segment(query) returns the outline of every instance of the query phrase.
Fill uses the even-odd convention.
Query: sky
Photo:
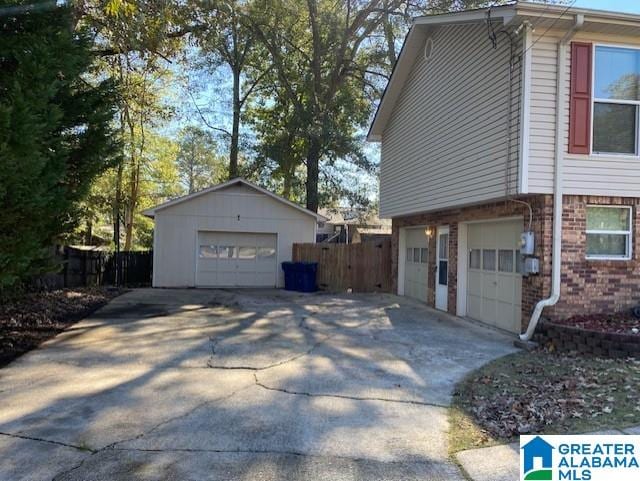
[[[230,130],[231,118],[229,114],[230,108],[230,102],[227,94],[230,90],[229,75],[225,72],[219,72],[216,79],[212,82],[210,77],[202,76],[203,72],[191,72],[189,83],[201,87],[195,89],[194,96],[190,97],[184,90],[177,94],[177,103],[181,104],[180,115],[167,126],[165,134],[176,135],[182,126],[191,123],[202,124],[192,103],[197,102],[200,106],[202,111],[212,124],[223,126]],[[576,0],[574,6],[601,10],[616,11],[640,14],[640,0]],[[372,194],[371,199],[375,198],[377,180],[373,176],[359,174],[360,183],[369,186]],[[375,144],[364,144],[365,152],[368,158],[375,162],[379,162],[379,146]],[[248,128],[243,128],[243,135],[253,140],[253,132]],[[223,152],[227,147],[223,138],[219,138]],[[357,171],[350,174],[358,177]],[[569,5],[573,0],[568,0]]]
[[[604,10],[625,12],[632,13],[640,13],[640,0],[576,0],[575,6],[586,8],[590,8]]]

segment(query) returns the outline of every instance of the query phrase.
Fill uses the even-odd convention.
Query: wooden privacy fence
[[[354,292],[391,292],[391,239],[361,243],[355,244],[293,244],[293,262],[318,262],[318,268],[317,281],[320,289],[334,291],[345,291],[350,289]]]

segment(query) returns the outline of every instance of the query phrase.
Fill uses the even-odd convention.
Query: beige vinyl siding
[[[183,287],[194,286],[196,282],[196,248],[199,231],[265,234],[277,234],[277,244],[278,286],[283,286],[283,274],[280,266],[280,262],[292,260],[292,243],[297,242],[315,242],[316,218],[300,211],[249,187],[236,185],[196,197],[158,210],[155,215],[154,242],[154,287]]]
[[[520,115],[521,63],[516,61],[514,69],[511,122],[507,122],[509,96],[509,42],[506,35],[498,34],[498,48],[494,50],[488,37],[486,25],[440,26],[428,33],[433,40],[433,55],[429,61],[419,54],[382,136],[380,186],[380,208],[382,217],[391,217],[495,199],[516,191],[518,175],[518,156]],[[511,130],[511,154],[507,169],[507,127]],[[522,47],[514,45],[514,55],[518,57]]]
[[[534,34],[534,45],[532,49],[531,114],[529,165],[529,182],[528,189],[530,193],[552,193],[554,160],[557,44],[563,33],[550,31],[543,36]],[[563,185],[565,194],[582,194],[624,196],[638,196],[640,192],[640,159],[632,156],[588,155],[564,154],[564,178]],[[586,42],[640,46],[640,37],[605,35],[586,32],[579,32],[573,40]],[[564,152],[568,151],[568,132],[570,76],[567,74],[565,107],[567,112],[564,133]],[[570,72],[570,49],[568,49],[566,61],[567,72]]]

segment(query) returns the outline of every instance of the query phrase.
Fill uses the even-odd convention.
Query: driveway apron
[[[195,290],[139,289],[124,294],[88,318],[0,371],[0,480],[310,480],[442,480],[453,481],[465,479],[446,454],[447,410],[455,383],[472,370],[497,357],[513,352],[512,339],[504,334],[445,316],[408,299],[383,294],[307,295],[274,290]]]

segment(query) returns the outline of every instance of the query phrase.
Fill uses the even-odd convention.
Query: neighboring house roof
[[[326,218],[326,223],[339,225],[344,224],[345,220],[340,210],[328,208],[319,209],[319,213]]]
[[[374,228],[356,227],[357,231],[362,235],[389,235],[393,232],[392,231],[391,227]]]
[[[336,225],[376,226],[384,227],[389,226],[389,230],[391,227],[391,221],[388,219],[381,219],[376,215],[372,213],[368,213],[363,216],[348,208],[327,208],[323,209],[320,209],[320,213],[326,217],[327,217],[326,223]]]
[[[171,206],[191,200],[197,197],[221,190],[238,184],[247,186],[258,191],[303,213],[313,217],[319,221],[325,221],[328,219],[322,215],[318,214],[261,187],[243,178],[235,178],[226,182],[219,184],[210,187],[166,202],[142,212],[145,216],[153,218],[157,212]]]
[[[431,27],[457,24],[486,23],[489,11],[491,20],[499,20],[505,25],[517,25],[526,19],[543,34],[549,29],[567,30],[573,23],[577,15],[584,16],[584,23],[581,30],[594,32],[637,35],[640,27],[640,15],[581,8],[575,8],[561,4],[557,5],[520,1],[500,6],[435,15],[424,16],[415,18],[403,45],[367,135],[367,141],[380,142],[395,105],[412,70],[415,60],[422,51]]]

